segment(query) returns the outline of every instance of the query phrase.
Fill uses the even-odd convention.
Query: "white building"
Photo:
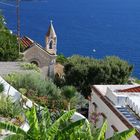
[[[107,139],[108,138],[112,136],[114,132],[121,132],[129,128],[136,128],[136,133],[132,138],[131,136],[130,140],[139,140],[140,138],[140,86],[132,85],[95,85],[90,88],[92,89],[91,98],[89,104],[89,120],[93,116],[92,113],[97,114],[99,113],[99,120],[95,125],[98,127],[100,127],[105,119],[107,119],[108,125],[108,129],[106,135]]]

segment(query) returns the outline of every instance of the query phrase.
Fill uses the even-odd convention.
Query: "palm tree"
[[[77,92],[75,87],[73,86],[64,86],[62,89],[62,93],[65,98],[66,99],[68,103],[67,107],[68,111],[69,111],[71,107],[71,103],[72,99],[76,96],[76,92]]]

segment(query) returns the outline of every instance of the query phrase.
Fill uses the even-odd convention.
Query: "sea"
[[[58,39],[58,43],[57,47],[58,51],[58,54],[62,53],[67,57],[76,54],[92,57],[99,59],[103,58],[106,56],[118,56],[123,59],[127,61],[134,66],[134,70],[132,76],[140,78],[140,0],[20,0],[20,24],[21,36],[27,36],[39,43],[45,48],[45,35],[48,29],[51,20],[52,20]],[[16,33],[17,20],[16,19],[16,0],[0,0],[0,8],[5,16],[7,25],[10,30],[14,33]]]

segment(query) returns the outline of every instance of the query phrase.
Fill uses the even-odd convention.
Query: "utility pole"
[[[19,8],[20,4],[20,0],[16,0],[16,8],[17,22],[17,37],[19,50],[19,55],[20,53],[20,13]]]

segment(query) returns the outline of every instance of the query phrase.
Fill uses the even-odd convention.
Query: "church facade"
[[[25,61],[36,64],[39,68],[40,67],[44,74],[44,75],[52,77],[54,76],[54,66],[56,61],[57,51],[57,36],[54,29],[52,22],[52,20],[50,24],[50,25],[45,37],[45,48],[44,48],[39,44],[28,37],[24,36],[21,40],[21,42],[25,49],[24,53],[23,51],[24,59]]]

